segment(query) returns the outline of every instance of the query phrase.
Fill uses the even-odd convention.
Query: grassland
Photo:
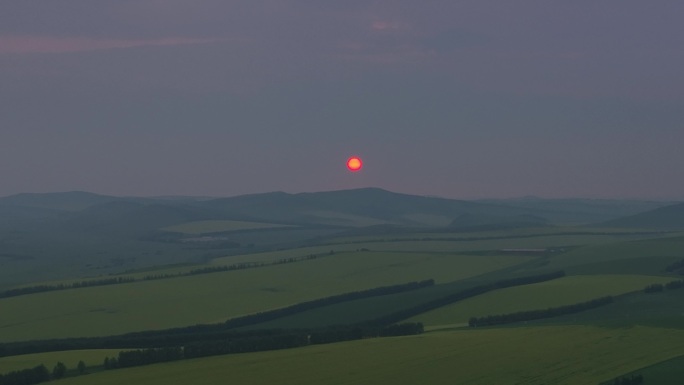
[[[580,246],[598,244],[612,244],[625,237],[611,234],[568,234],[562,235],[534,234],[517,237],[508,237],[499,232],[491,233],[487,232],[484,236],[480,233],[454,234],[442,233],[403,234],[399,237],[409,237],[405,240],[395,239],[392,235],[368,241],[363,237],[357,238],[331,239],[329,244],[258,253],[216,258],[211,261],[212,264],[219,265],[253,261],[272,261],[284,258],[303,256],[313,254],[324,254],[333,251],[353,251],[361,249],[366,249],[374,251],[401,252],[435,252],[466,253],[474,251],[495,251],[503,249],[532,249],[557,247]]]
[[[332,252],[352,252],[362,249],[374,251],[430,253],[434,252],[463,253],[488,251],[494,254],[501,249],[528,249],[606,244],[612,245],[624,238],[632,239],[633,235],[618,235],[611,232],[591,234],[572,228],[565,229],[546,228],[542,229],[513,229],[509,233],[501,231],[492,231],[473,233],[415,233],[391,235],[384,238],[350,237],[328,239],[330,243],[314,246],[297,247],[279,250],[212,258],[208,263],[214,266],[229,265],[243,263],[270,263],[284,259],[303,257],[311,255],[324,256]],[[177,274],[204,267],[200,264],[186,266],[150,269],[145,269],[138,273],[126,274],[134,277],[141,278],[149,274]],[[560,231],[567,234],[555,235]]]
[[[644,272],[664,271],[665,266],[655,266],[647,260],[643,259],[653,257],[666,261],[684,258],[684,237],[680,235],[674,235],[655,239],[650,239],[607,243],[590,245],[570,251],[562,256],[551,261],[550,267],[569,270],[580,269],[591,272],[591,269],[584,269],[583,266],[601,263],[609,263],[624,260],[640,258],[643,263],[641,266]],[[605,272],[605,267],[601,269],[601,273]]]
[[[630,373],[625,374],[628,376],[634,374],[641,374],[644,379],[643,385],[681,385],[684,374],[684,356],[680,356],[654,365],[653,365],[642,368]],[[604,385],[613,385],[613,382],[608,382]]]
[[[223,321],[229,318],[285,306],[304,301],[342,293],[407,282],[433,278],[438,282],[451,282],[528,261],[528,257],[500,256],[468,256],[439,253],[407,253],[353,252],[297,263],[275,265],[261,268],[176,278],[44,293],[1,299],[0,306],[4,311],[0,324],[0,341],[11,341],[64,337],[108,335],[142,330],[157,329]]]
[[[529,322],[535,325],[547,325],[574,324],[593,325],[605,327],[628,327],[634,325],[638,325],[655,327],[684,329],[684,290],[668,290],[664,292],[647,294],[641,293],[630,294],[609,305],[575,314],[542,320]]]
[[[255,222],[224,220],[206,220],[202,221],[195,221],[167,227],[160,229],[164,231],[175,232],[194,235],[214,233],[219,233],[246,230],[269,229],[273,228],[292,227],[289,225]]]
[[[630,295],[624,301],[568,317],[531,322],[526,327],[447,330],[438,328],[464,324],[469,317],[561,306],[607,295],[615,295],[641,289],[649,284],[674,280],[663,271],[667,264],[683,258],[684,238],[675,236],[658,239],[634,239],[653,235],[584,232],[557,234],[536,229],[507,232],[398,234],[398,238],[345,238],[346,244],[332,238],[329,244],[213,259],[209,267],[246,262],[269,262],[317,254],[317,259],[234,271],[44,293],[0,299],[0,342],[105,335],[223,321],[230,318],[337,294],[412,281],[434,278],[438,285],[417,291],[347,302],[275,320],[257,327],[305,327],[360,321],[449,294],[469,285],[560,268],[574,275],[552,281],[490,292],[413,318],[437,330],[420,336],[367,340],[290,350],[208,358],[102,373],[63,380],[64,385],[85,383],[102,384],[127,382],[131,384],[180,383],[217,384],[229,380],[236,383],[328,384],[415,383],[446,384],[594,384],[684,355],[684,326],[681,319],[684,290],[656,295]],[[44,363],[51,367],[58,359],[72,368],[78,360],[99,363],[110,351],[79,351],[0,358],[0,372]],[[203,267],[195,265],[140,272],[130,275],[177,273]],[[500,249],[539,249],[563,247],[562,253],[504,253]],[[184,230],[188,234],[200,234],[220,228],[196,223]],[[250,222],[240,222],[246,229]]]
[[[669,282],[672,278],[634,275],[595,275],[591,276],[570,276],[536,284],[520,286],[494,291],[425,313],[410,319],[411,322],[422,322],[427,326],[461,326],[466,325],[470,317],[512,313],[514,312],[549,308],[573,304],[609,295],[614,296],[642,289],[649,284]]]
[[[434,332],[418,336],[364,340],[296,349],[229,356],[221,356],[107,372],[62,380],[63,385],[147,384],[189,383],[208,385],[230,383],[249,384],[265,384],[269,383],[306,385],[313,384],[350,385],[388,383],[400,385],[421,383],[439,385],[467,384],[471,385],[512,384],[596,384],[622,374],[667,360],[684,354],[684,331],[642,327],[612,329],[583,326],[556,327],[513,328]]]

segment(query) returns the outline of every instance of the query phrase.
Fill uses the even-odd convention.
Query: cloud
[[[150,39],[100,39],[80,37],[58,37],[36,36],[0,36],[0,54],[19,54],[42,53],[61,53],[115,49],[121,49],[146,46],[171,46],[197,44],[204,44],[228,40],[227,39],[207,38],[195,38],[173,37]]]
[[[394,30],[402,29],[402,24],[398,22],[392,22],[388,21],[376,20],[371,25],[372,29],[377,31]]]

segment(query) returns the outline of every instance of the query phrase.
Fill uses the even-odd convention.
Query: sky
[[[112,195],[142,196],[177,195],[226,196],[277,191],[296,193],[378,186],[396,192],[462,199],[518,197],[522,196],[663,199],[684,200],[684,34],[682,1],[604,0],[545,1],[475,0],[316,1],[312,0],[12,0],[0,2],[0,197],[23,192],[87,191]],[[353,174],[346,169],[346,159],[354,154],[364,159],[364,169]]]

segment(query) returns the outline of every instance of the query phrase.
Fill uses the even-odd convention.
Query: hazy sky
[[[223,196],[282,190],[292,192],[328,190],[375,186],[399,192],[462,198],[536,195],[548,197],[627,197],[684,199],[684,2],[629,0],[518,1],[502,0],[389,0],[385,1],[261,0],[7,0],[0,2],[0,196],[17,193],[81,190],[117,195],[200,195]],[[365,160],[364,170],[353,175],[344,168],[348,155],[358,154]]]

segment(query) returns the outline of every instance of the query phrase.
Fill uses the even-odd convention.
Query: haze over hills
[[[36,360],[65,360],[71,356],[88,363],[89,380],[107,378],[111,370],[125,377],[127,368],[172,360],[165,365],[202,365],[204,356],[231,354],[220,359],[228,363],[248,351],[251,357],[266,357],[258,350],[285,349],[294,356],[303,351],[296,347],[346,341],[326,348],[328,352],[344,346],[366,352],[370,338],[394,337],[387,343],[408,342],[407,349],[430,361],[462,362],[462,353],[445,358],[434,345],[418,347],[412,343],[425,340],[412,336],[429,329],[432,340],[453,347],[452,337],[494,341],[473,362],[488,362],[504,341],[516,336],[521,342],[550,328],[538,328],[535,323],[562,322],[534,348],[541,357],[560,352],[571,355],[553,362],[566,362],[569,375],[607,366],[588,357],[611,354],[610,362],[625,361],[620,355],[628,352],[633,363],[576,383],[596,383],[682,354],[681,295],[672,292],[684,285],[677,275],[681,267],[682,233],[674,231],[682,221],[683,203],[642,211],[658,202],[531,199],[479,202],[408,195],[370,188],[364,189],[294,194],[279,192],[213,199],[185,197],[143,198],[111,197],[85,193],[29,194],[0,199],[0,211],[9,215],[0,219],[0,296],[4,311],[0,321],[0,366],[20,354]],[[565,383],[537,357],[506,365],[516,374],[523,363],[528,373],[542,373],[549,383]],[[560,348],[549,354],[547,338],[557,338],[561,347],[579,338],[573,331],[585,336],[585,350]],[[635,340],[628,344],[597,350],[606,339],[622,345],[626,329]],[[486,378],[485,383],[508,383],[482,375],[495,371],[477,367],[473,378]],[[604,229],[592,222],[585,226],[567,225],[571,220],[585,221],[606,217]],[[613,330],[602,323],[617,320],[633,327]],[[441,368],[438,377],[453,381],[448,368]],[[405,359],[388,363],[393,373]],[[416,368],[432,374],[436,368],[423,365]],[[154,365],[144,369],[147,374],[163,365]],[[637,310],[628,306],[635,301],[642,301]],[[520,328],[498,328],[515,322]],[[117,348],[146,350],[119,352]],[[234,370],[249,372],[253,366]],[[66,377],[78,377],[74,369]],[[617,218],[625,212],[638,213]]]
[[[62,230],[69,229],[88,232],[125,230],[128,234],[143,235],[165,227],[192,221],[209,220],[235,220],[287,224],[307,227],[316,226],[328,226],[344,228],[380,225],[391,225],[415,227],[444,227],[459,228],[502,224],[507,225],[580,224],[605,222],[641,213],[667,205],[663,202],[577,199],[550,199],[530,198],[470,201],[410,195],[392,192],[377,188],[360,189],[296,194],[277,192],[222,198],[165,197],[161,198],[118,197],[81,192],[71,192],[36,194],[21,194],[0,198],[0,226],[11,227],[24,223],[33,226],[39,221],[45,227],[56,226]],[[631,221],[639,221],[639,216]]]
[[[362,226],[364,218],[372,224],[385,223],[419,226],[435,226],[451,224],[460,217],[466,222],[490,222],[498,219],[517,216],[532,216],[552,223],[565,222],[588,223],[606,221],[647,211],[669,204],[665,202],[597,199],[546,199],[533,197],[510,199],[464,200],[410,195],[392,192],[377,188],[358,189],[294,194],[278,192],[245,195],[225,198],[189,197],[116,197],[77,191],[54,193],[26,193],[0,198],[0,210],[11,212],[42,213],[46,215],[67,212],[80,212],[88,216],[98,216],[97,212],[116,212],[118,208],[125,212],[148,205],[158,205],[156,213],[139,212],[138,216],[163,215],[164,208],[183,207],[185,213],[176,220],[219,219],[217,218],[289,222],[295,224],[322,224],[342,226]],[[492,220],[473,220],[474,216],[481,218],[488,217]],[[119,205],[104,205],[112,202],[127,203]],[[88,208],[101,205],[101,208],[83,211]]]
[[[613,227],[638,228],[676,229],[684,229],[684,202],[678,204],[670,205],[645,212],[604,222],[602,226]]]
[[[551,199],[529,196],[520,198],[475,200],[476,202],[489,203],[505,205],[533,210],[540,216],[544,217],[555,223],[582,224],[600,222],[631,215],[651,210],[671,204],[671,202],[640,200],[600,199],[574,198]]]
[[[45,279],[106,274],[158,265],[203,262],[216,257],[311,244],[324,237],[342,234],[371,235],[384,231],[378,225],[410,230],[467,231],[486,229],[545,226],[572,223],[605,223],[612,226],[645,227],[655,223],[647,218],[666,216],[673,227],[683,206],[666,207],[620,222],[617,218],[642,212],[666,204],[657,202],[594,200],[529,200],[468,201],[402,194],[375,188],[295,194],[278,192],[223,198],[164,197],[157,198],[116,197],[80,192],[37,194],[21,194],[0,198],[0,279],[5,285],[21,283],[20,276],[32,276]],[[178,226],[190,228],[189,232],[168,230]]]

